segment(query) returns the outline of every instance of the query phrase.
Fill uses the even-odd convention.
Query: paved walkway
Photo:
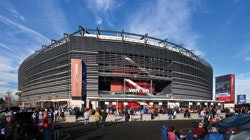
[[[65,140],[110,140],[114,139],[125,140],[152,140],[156,140],[161,139],[160,130],[163,124],[163,123],[167,123],[169,130],[173,125],[179,133],[185,133],[190,129],[194,127],[196,122],[193,120],[167,120],[165,121],[139,121],[124,123],[126,122],[110,122],[107,127],[100,127],[96,128],[95,123],[90,123],[90,124],[87,128],[83,126],[83,122],[68,123],[62,122],[58,123],[63,127],[62,129],[63,135],[62,139]]]

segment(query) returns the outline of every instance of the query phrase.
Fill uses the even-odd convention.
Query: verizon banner
[[[82,59],[71,59],[71,85],[72,97],[81,97],[82,95]]]

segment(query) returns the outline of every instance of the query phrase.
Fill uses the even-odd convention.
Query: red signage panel
[[[72,97],[81,97],[82,95],[82,59],[71,59],[71,85]]]

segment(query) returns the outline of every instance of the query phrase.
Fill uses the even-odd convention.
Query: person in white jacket
[[[203,107],[203,109],[200,113],[201,118],[201,122],[204,124],[207,124],[208,118],[207,111],[206,107]]]
[[[84,123],[85,127],[87,127],[89,123],[89,119],[90,115],[88,111],[88,108],[84,113],[84,121],[85,119]]]

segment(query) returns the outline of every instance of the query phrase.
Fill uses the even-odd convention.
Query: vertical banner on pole
[[[82,59],[71,59],[71,85],[72,97],[81,97],[82,95]]]

